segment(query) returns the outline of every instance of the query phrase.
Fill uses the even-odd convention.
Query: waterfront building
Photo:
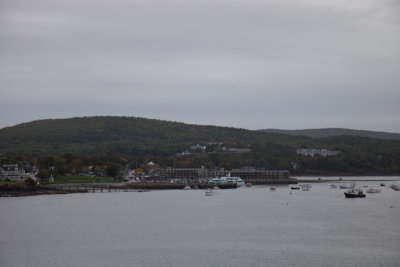
[[[285,170],[259,170],[252,168],[244,168],[242,169],[233,169],[230,173],[231,176],[239,177],[246,182],[250,182],[255,184],[260,183],[264,183],[279,182],[284,181],[289,179],[289,171]]]
[[[33,174],[29,173],[26,173],[24,169],[22,168],[20,169],[17,164],[12,164],[8,165],[3,165],[1,168],[1,172],[0,176],[2,180],[17,181],[23,181],[29,178],[36,180],[36,178]]]
[[[169,178],[174,178],[192,180],[199,180],[199,178],[205,178],[206,174],[207,173],[205,168],[167,168],[166,170],[165,168],[166,177]]]

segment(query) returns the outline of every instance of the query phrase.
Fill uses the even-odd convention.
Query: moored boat
[[[346,198],[365,198],[365,196],[366,196],[362,190],[363,189],[355,189],[355,184],[353,183],[351,187],[351,190],[350,190],[346,192],[344,192]]]
[[[302,187],[300,188],[304,191],[309,191],[311,187],[311,184],[303,184],[299,186]]]
[[[229,184],[233,183],[237,185],[237,187],[244,186],[245,184],[245,182],[239,177],[231,177],[229,173],[228,176],[214,178],[210,180],[209,179],[209,183],[212,183],[216,185],[217,186],[221,184]]]
[[[400,191],[400,186],[395,184],[391,184],[393,185],[390,185],[390,188],[396,191]]]
[[[378,189],[373,188],[369,188],[369,190],[368,188],[366,192],[369,193],[380,193],[380,190]]]

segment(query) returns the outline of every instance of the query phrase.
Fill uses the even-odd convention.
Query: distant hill
[[[51,119],[34,121],[0,129],[0,163],[26,159],[34,160],[48,166],[54,162],[65,162],[68,166],[75,157],[91,165],[104,164],[111,161],[121,165],[152,161],[164,166],[193,168],[202,166],[232,168],[250,167],[270,169],[287,169],[293,174],[336,174],[340,173],[355,174],[400,174],[400,141],[395,133],[391,139],[382,139],[359,136],[358,131],[341,129],[333,130],[324,129],[318,130],[310,130],[315,138],[307,136],[308,131],[289,131],[271,130],[257,131],[227,127],[205,126],[142,118],[128,117],[99,116],[62,119]],[[295,153],[298,148],[323,148],[341,152],[338,156],[326,157],[319,156],[313,157],[302,156]],[[183,153],[195,144],[206,145],[207,151]],[[374,132],[360,131],[370,133]]]
[[[293,139],[292,137],[276,134],[270,134],[235,128],[211,126],[203,126],[151,119],[130,117],[97,116],[99,117],[86,117],[63,119],[50,119],[34,121],[0,129],[0,152],[26,153],[32,155],[70,153],[93,155],[92,154],[128,155],[157,153],[165,149],[169,151],[173,150],[180,151],[190,145],[201,143],[222,142],[227,145],[242,147],[255,142],[274,141],[277,137],[282,142]]]
[[[291,135],[296,136],[306,136],[314,138],[322,138],[336,136],[357,136],[373,138],[391,140],[400,140],[400,133],[393,133],[372,131],[362,130],[357,130],[341,128],[323,128],[321,129],[315,129],[293,130],[267,129],[259,130],[261,131],[271,133],[275,133]]]

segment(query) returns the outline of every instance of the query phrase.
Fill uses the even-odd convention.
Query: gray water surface
[[[368,194],[365,199],[346,199],[341,189],[329,189],[329,183],[313,183],[310,191],[293,191],[287,186],[278,186],[276,192],[271,192],[267,186],[222,190],[215,190],[213,196],[205,196],[204,190],[178,190],[139,192],[124,192],[53,195],[0,199],[0,266],[400,266],[400,193],[384,186],[380,194]],[[367,184],[378,188],[379,182],[363,182],[360,186]]]

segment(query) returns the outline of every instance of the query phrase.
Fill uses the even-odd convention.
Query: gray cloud
[[[250,128],[282,128],[289,129],[327,127],[341,127],[400,132],[400,96],[398,71],[400,67],[400,33],[399,6],[396,1],[382,0],[323,1],[311,0],[283,1],[272,0],[204,1],[97,1],[3,0],[0,7],[0,127],[41,118],[93,115],[123,115],[148,117],[204,124],[211,124]]]

